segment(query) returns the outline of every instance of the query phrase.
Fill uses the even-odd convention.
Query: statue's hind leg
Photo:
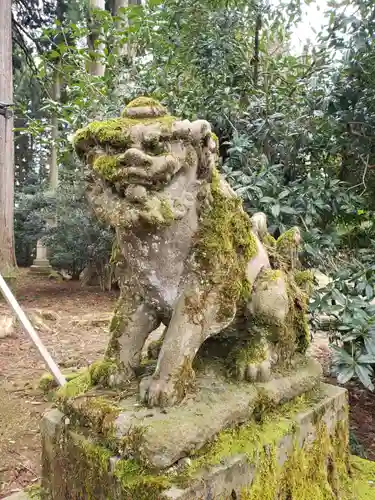
[[[182,400],[194,380],[194,372],[192,368],[192,364],[199,348],[207,338],[219,332],[232,321],[233,317],[227,318],[218,322],[217,318],[220,307],[217,292],[204,292],[197,281],[185,288],[176,305],[161,348],[156,369],[153,376],[142,380],[140,390],[142,399],[151,406],[168,406]]]

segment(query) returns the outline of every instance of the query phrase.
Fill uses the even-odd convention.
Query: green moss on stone
[[[131,128],[140,124],[145,125],[160,124],[162,134],[170,134],[172,130],[172,126],[176,119],[175,117],[167,115],[168,116],[159,116],[142,118],[138,117],[126,117],[118,118],[102,121],[94,121],[84,128],[77,131],[73,138],[73,143],[78,153],[97,145],[104,147],[108,146],[117,149],[128,149],[132,143],[130,135]]]
[[[228,370],[230,375],[234,375],[238,379],[243,380],[244,378],[247,367],[252,364],[258,364],[267,359],[267,347],[264,340],[259,337],[248,342],[244,345],[235,347],[229,355],[228,364]]]
[[[83,424],[90,422],[90,426],[100,435],[104,436],[107,442],[111,442],[113,440],[114,428],[114,423],[121,411],[120,407],[109,399],[102,397],[91,397],[86,399],[83,404],[80,405],[75,415],[79,420]]]
[[[164,109],[164,108],[159,101],[153,98],[141,96],[133,100],[127,104],[126,108],[147,107],[161,108]]]
[[[113,455],[111,451],[94,441],[70,432],[61,448],[61,454],[66,453],[66,459],[61,461],[64,465],[65,481],[73,498],[84,498],[90,500],[96,500],[100,498],[111,500],[120,498],[126,500],[160,500],[161,492],[171,486],[170,480],[164,475],[152,474],[132,459],[115,459],[111,462]],[[114,482],[118,483],[115,488]]]
[[[83,394],[96,385],[107,385],[109,377],[118,370],[117,364],[109,360],[101,360],[95,362],[85,370],[81,372],[75,377],[64,385],[65,386],[60,387],[56,393],[56,399],[62,401],[71,399]]]
[[[294,227],[293,227],[280,235],[276,242],[277,246],[278,249],[295,247],[296,245],[296,236],[298,233],[298,229]]]
[[[106,353],[106,358],[118,360],[120,348],[118,339],[122,333],[125,325],[125,320],[124,307],[125,301],[120,297],[118,301],[112,318],[110,322],[109,328],[110,338]]]
[[[211,132],[211,137],[214,141],[216,145],[216,150],[218,154],[219,151],[219,140],[217,135],[213,132]]]
[[[271,281],[275,281],[283,278],[284,274],[281,270],[277,269],[265,269],[262,273],[261,279],[268,282]]]
[[[108,181],[112,181],[116,180],[118,173],[118,161],[116,156],[108,155],[100,155],[94,160],[93,165],[93,170],[103,178]]]
[[[40,390],[46,394],[55,389],[59,386],[58,385],[54,378],[52,374],[48,373],[44,373],[46,374],[43,374],[39,381],[38,386]],[[64,373],[64,376],[67,381],[68,382],[72,381],[82,373],[82,369],[78,371],[69,373]]]
[[[300,235],[298,227],[294,227],[280,235],[276,242],[276,254],[274,258],[276,262],[276,267],[286,269],[286,270],[293,269],[296,267],[298,260],[298,251],[300,243]]]
[[[263,238],[263,242],[267,247],[274,248],[276,247],[276,240],[271,234],[267,233]]]
[[[171,484],[170,480],[165,475],[152,475],[146,471],[134,460],[119,460],[116,464],[114,472],[114,475],[120,483],[125,498],[137,500],[159,500],[161,492],[169,487]]]
[[[122,262],[123,261],[123,257],[120,246],[119,245],[117,239],[115,239],[113,243],[112,248],[110,260],[110,264],[118,264]]]
[[[348,500],[353,498],[353,484],[348,474],[348,450],[347,421],[338,422],[333,434],[329,435],[323,422],[319,421],[316,425],[317,433],[312,444],[308,441],[301,447],[297,441],[289,451],[285,463],[280,463],[277,451],[278,445],[285,436],[295,433],[295,415],[306,410],[310,405],[309,397],[303,396],[279,408],[267,413],[261,422],[253,422],[235,429],[223,431],[206,449],[199,452],[183,475],[177,479],[184,487],[208,468],[225,463],[233,456],[246,455],[248,462],[255,467],[255,478],[251,485],[243,490],[240,499],[245,500],[275,500],[276,498],[292,500],[337,500],[338,498]],[[370,467],[368,478],[375,469]],[[375,497],[360,497],[369,499]]]
[[[310,270],[296,270],[298,271],[294,271],[294,277],[295,281],[298,286],[309,294],[311,293],[313,289],[314,275],[312,271]]]
[[[184,484],[193,478],[198,471],[220,464],[231,457],[243,454],[247,457],[250,462],[256,459],[257,455],[262,451],[263,447],[271,447],[276,444],[287,434],[293,430],[295,423],[293,417],[299,412],[309,407],[310,401],[306,396],[301,396],[274,411],[264,415],[262,422],[251,421],[247,424],[236,428],[222,431],[214,440],[214,441],[198,452],[196,456],[192,459],[191,465],[185,470],[183,475],[179,479]]]
[[[375,500],[375,462],[373,461],[363,459],[357,456],[351,456],[350,465],[351,463],[351,471],[353,479],[353,490],[357,495],[357,500]]]
[[[162,200],[161,198],[160,208],[160,212],[164,220],[166,225],[170,224],[174,219],[174,213],[171,206],[170,201],[167,199],[163,198]]]
[[[116,118],[104,121],[95,121],[91,123],[86,127],[77,131],[73,139],[74,146],[79,149],[83,143],[87,141],[95,145],[99,145],[103,146],[108,145],[118,148],[128,148],[131,143],[129,132],[130,127],[136,123],[133,120]]]
[[[252,284],[248,282],[246,275],[247,263],[257,255],[257,246],[255,238],[251,230],[251,222],[249,216],[242,210],[242,201],[237,196],[229,197],[224,195],[220,187],[220,177],[218,171],[214,170],[211,184],[212,206],[204,211],[201,218],[200,227],[197,237],[196,252],[197,261],[205,271],[209,281],[221,290],[220,295],[221,313],[225,316],[230,316],[239,300],[245,300],[250,296]]]
[[[25,489],[25,492],[30,499],[33,500],[41,500],[43,497],[43,490],[41,486],[37,484],[30,486]]]
[[[309,295],[306,290],[305,290],[297,284],[294,273],[292,271],[287,274],[288,278],[287,284],[288,286],[289,310],[287,327],[293,331],[298,352],[305,353],[310,343],[310,333],[307,316]]]

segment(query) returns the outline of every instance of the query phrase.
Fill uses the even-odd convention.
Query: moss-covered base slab
[[[95,441],[86,428],[75,428],[71,421],[58,410],[52,410],[42,420],[43,457],[43,498],[57,500],[96,499],[111,500],[216,499],[273,500],[277,498],[288,500],[359,499],[375,499],[374,464],[354,458],[352,464],[348,455],[348,414],[346,390],[323,384],[319,389],[254,418],[239,426],[222,431],[214,439],[188,459],[181,460],[165,470],[158,472],[130,456],[126,458],[117,456],[110,448],[104,446],[100,434]],[[184,421],[176,421],[175,426],[184,434]],[[160,453],[164,453],[161,444]]]
[[[90,429],[93,436],[101,434],[103,443],[119,454],[136,458],[141,464],[159,470],[163,470],[171,466],[179,460],[196,452],[203,447],[223,430],[248,421],[254,413],[262,412],[266,408],[273,408],[313,389],[320,382],[321,368],[317,361],[304,359],[288,373],[284,373],[269,382],[252,384],[245,382],[230,381],[215,370],[206,368],[205,372],[197,375],[195,389],[182,404],[166,409],[154,408],[150,409],[137,403],[137,394],[115,402],[104,397],[95,397],[95,391],[67,401],[62,410],[76,423]]]

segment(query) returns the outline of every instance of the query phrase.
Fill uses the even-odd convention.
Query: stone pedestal
[[[64,413],[55,408],[46,414],[41,425],[43,448],[42,486],[45,500],[105,499],[134,500],[243,499],[250,500],[273,499],[279,496],[293,500],[320,498],[316,493],[325,492],[324,498],[352,499],[353,480],[349,479],[348,432],[348,414],[346,390],[318,383],[320,368],[311,360],[295,372],[264,384],[233,383],[205,375],[200,377],[195,395],[179,406],[164,410],[146,408],[139,405],[135,396],[130,395],[120,402],[111,398],[110,393],[88,393],[64,404]]]
[[[48,274],[52,271],[52,267],[48,259],[48,251],[47,247],[43,244],[41,240],[38,240],[37,245],[37,249],[36,258],[33,263],[33,264],[30,268],[32,272],[43,274]]]

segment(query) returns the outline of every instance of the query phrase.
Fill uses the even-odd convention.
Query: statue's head
[[[216,159],[217,144],[209,123],[203,120],[194,121],[180,120],[169,115],[166,109],[157,101],[149,98],[140,97],[127,105],[120,118],[93,122],[75,134],[74,145],[77,152],[88,168],[89,199],[97,214],[114,226],[133,227],[139,225],[162,225],[182,217],[194,197],[198,185],[210,178]]]

